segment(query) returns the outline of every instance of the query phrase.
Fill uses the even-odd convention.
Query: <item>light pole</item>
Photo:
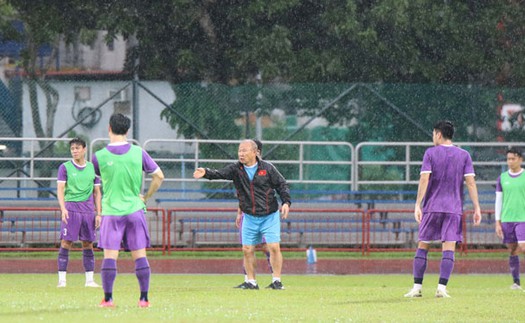
[[[260,140],[262,139],[262,127],[261,112],[261,108],[263,96],[261,91],[262,87],[262,72],[261,74],[260,70],[256,76],[256,82],[258,90],[258,93],[256,97],[256,106],[257,108],[255,112],[256,120],[256,122],[255,137]]]

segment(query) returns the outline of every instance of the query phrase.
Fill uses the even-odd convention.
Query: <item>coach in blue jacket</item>
[[[243,289],[259,289],[255,276],[255,246],[260,243],[264,234],[270,253],[270,261],[273,269],[272,282],[267,288],[278,289],[284,289],[281,281],[282,257],[280,246],[280,218],[287,219],[291,203],[289,187],[285,179],[272,164],[257,157],[257,144],[251,140],[245,140],[240,143],[238,151],[239,162],[233,163],[221,169],[197,168],[193,174],[193,178],[222,179],[232,180],[236,189],[240,208],[245,215],[242,228],[242,236],[244,259],[248,281],[243,284]],[[279,213],[279,205],[276,195],[276,191],[282,201],[282,206]]]

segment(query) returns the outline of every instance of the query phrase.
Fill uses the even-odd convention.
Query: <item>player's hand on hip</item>
[[[281,217],[282,219],[286,219],[288,217],[289,209],[289,205],[285,203],[286,204],[283,204],[280,211],[281,211]]]
[[[194,178],[199,179],[197,178],[202,178],[205,174],[206,172],[204,168],[198,168],[194,171],[193,176]]]
[[[63,221],[66,225],[68,222],[67,220],[69,219],[68,211],[66,210],[62,210],[61,213],[61,217],[62,223]]]

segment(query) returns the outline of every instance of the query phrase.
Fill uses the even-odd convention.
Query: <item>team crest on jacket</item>
[[[259,176],[265,176],[267,175],[267,171],[265,170],[259,170],[257,174]]]

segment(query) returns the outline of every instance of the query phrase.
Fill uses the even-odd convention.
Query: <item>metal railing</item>
[[[56,179],[56,177],[42,177],[38,175],[38,169],[46,168],[46,164],[68,161],[71,157],[69,151],[61,156],[45,156],[44,153],[49,147],[54,146],[59,142],[69,142],[70,138],[25,138],[1,137],[0,144],[7,146],[0,154],[0,162],[4,165],[2,174],[0,177],[0,181],[26,181],[49,180]],[[14,151],[16,146],[23,152],[19,155]],[[41,162],[42,166],[36,167],[37,162]],[[7,165],[12,167],[5,167]]]
[[[429,142],[364,142],[358,144],[355,148],[354,182],[353,190],[358,191],[362,185],[417,185],[419,178],[419,169],[422,163],[424,150],[433,144]],[[476,182],[480,185],[490,185],[495,184],[497,177],[506,166],[504,151],[511,143],[493,142],[455,142],[454,145],[469,151],[472,157],[473,164],[476,171]],[[379,166],[383,169],[390,167],[396,167],[403,170],[401,179],[389,179],[383,178],[379,180],[370,180],[363,177],[363,169],[370,166]],[[368,154],[373,156],[383,158],[383,160],[363,160],[363,151],[367,149],[373,152]],[[490,174],[496,174],[495,178],[487,175],[487,169],[490,169]],[[525,144],[511,144],[515,146],[524,148]],[[392,158],[384,159],[390,155]]]
[[[263,157],[266,150],[273,149],[273,146],[286,146],[286,148],[293,147],[297,147],[297,155],[289,157],[291,159],[271,159],[271,163],[275,165],[279,168],[279,165],[296,165],[298,168],[298,174],[297,179],[286,178],[289,183],[324,184],[346,184],[350,189],[354,179],[352,178],[353,152],[353,148],[352,144],[345,142],[323,142],[301,141],[264,141]],[[144,141],[143,148],[148,151],[155,150],[155,145],[176,145],[179,149],[184,149],[181,153],[181,158],[155,158],[156,162],[169,163],[180,163],[181,171],[189,166],[192,169],[206,166],[206,164],[215,163],[226,165],[229,163],[237,161],[237,147],[241,141],[239,140],[211,140],[189,139],[152,139]],[[308,165],[341,166],[348,168],[348,177],[337,180],[315,179],[308,179],[306,175],[305,169]],[[305,146],[324,146],[343,147],[350,158],[349,160],[316,160],[307,158]],[[203,158],[201,151],[202,145],[219,145],[234,153],[228,158]],[[165,181],[183,182],[196,181],[190,176],[174,178],[167,177]]]
[[[283,173],[290,184],[323,184],[332,185],[348,195],[369,192],[368,196],[373,196],[377,190],[388,192],[399,191],[406,195],[407,190],[414,190],[419,178],[419,173],[424,151],[433,144],[429,142],[364,142],[354,146],[347,142],[272,141],[264,141],[263,158],[265,151],[275,151],[268,158],[280,169],[288,166],[293,174]],[[30,181],[51,181],[52,186],[56,178],[58,164],[71,159],[67,143],[70,138],[23,138],[1,137],[0,144],[7,146],[5,150],[0,151],[0,183],[4,183],[2,190],[7,190],[6,183],[16,182],[16,187],[11,187],[18,191],[31,189]],[[190,176],[194,168],[211,164],[218,167],[236,161],[237,149],[240,140],[163,139],[151,139],[144,142],[141,146],[152,155],[157,162],[174,171],[166,173],[164,188],[168,188],[176,183],[182,183],[178,190],[199,189],[200,185]],[[510,143],[492,142],[457,142],[456,145],[470,151],[476,172],[477,185],[493,185],[501,172],[506,169],[504,152]],[[89,143],[88,158],[92,155],[94,150],[108,142],[108,138],[96,138]],[[311,151],[323,147],[333,147],[338,153],[334,158],[328,154],[312,156]],[[214,158],[203,157],[204,146],[219,146],[221,151],[213,154]],[[49,156],[43,152],[50,146],[55,146],[54,154]],[[336,167],[342,175],[335,178],[330,171]],[[32,186],[35,190],[42,189],[42,184]],[[46,176],[41,176],[43,168],[47,170]],[[184,186],[191,181],[193,186]],[[386,190],[384,185],[393,185]],[[280,153],[274,154],[278,146]],[[141,145],[136,140],[129,141]],[[515,145],[525,147],[525,143]],[[145,182],[149,181],[150,177],[145,177]]]

